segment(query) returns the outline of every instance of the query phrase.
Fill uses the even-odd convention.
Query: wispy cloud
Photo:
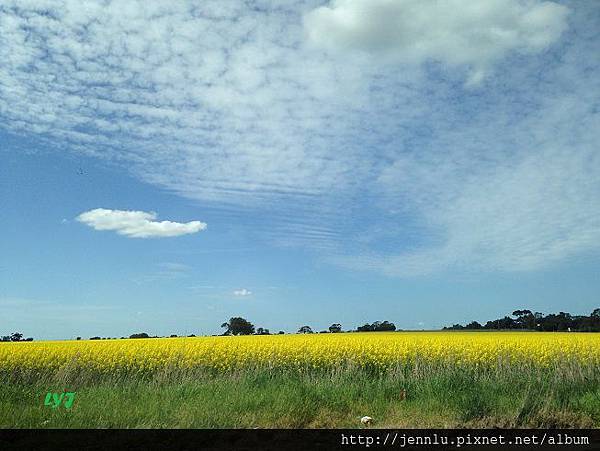
[[[214,285],[202,284],[195,284],[197,285],[192,285],[187,287],[187,289],[195,291],[201,290],[199,291],[206,290],[211,290],[221,288],[219,287]]]
[[[135,283],[140,284],[152,282],[179,279],[190,276],[192,268],[188,265],[175,262],[164,262],[156,264],[156,270],[148,274],[136,277],[132,279]]]
[[[244,288],[242,289],[238,289],[233,291],[234,296],[242,297],[246,297],[252,295],[252,292],[249,290]]]
[[[187,273],[191,268],[190,266],[182,263],[174,262],[163,262],[158,264],[159,267],[164,271],[172,273]]]
[[[35,134],[58,149],[71,149],[121,164],[141,179],[207,205],[218,206],[233,223],[245,226],[252,240],[312,249],[335,264],[400,276],[427,274],[446,269],[528,271],[598,250],[600,239],[600,158],[596,148],[600,139],[597,20],[591,3],[569,4],[569,10],[554,2],[499,0],[480,2],[373,1],[297,2],[287,8],[260,1],[253,8],[221,1],[182,1],[158,5],[132,1],[64,1],[60,6],[39,0],[6,0],[0,10],[0,126],[14,133]],[[105,222],[95,210],[88,223],[131,236],[174,235],[202,230],[203,223],[158,222],[152,213],[130,212],[135,218],[108,210]],[[465,89],[465,80],[476,86]]]
[[[207,225],[199,221],[193,221],[186,223],[181,223],[170,221],[156,221],[158,215],[153,212],[114,210],[98,208],[83,213],[76,217],[77,221],[81,222],[97,230],[103,231],[106,230],[116,231],[118,234],[134,238],[172,237],[195,233],[206,229]]]

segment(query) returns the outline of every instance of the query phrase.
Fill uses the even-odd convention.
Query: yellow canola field
[[[83,368],[106,374],[116,372],[151,372],[163,369],[179,369],[204,368],[226,372],[238,369],[259,367],[288,369],[339,368],[354,366],[386,369],[399,366],[412,368],[434,365],[448,365],[473,368],[491,368],[519,366],[550,367],[559,365],[600,366],[600,334],[503,332],[381,332],[377,333],[349,333],[327,334],[176,338],[81,341],[63,341],[0,343],[0,373],[28,370],[55,371],[68,368]]]

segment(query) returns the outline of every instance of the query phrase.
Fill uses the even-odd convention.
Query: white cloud
[[[566,28],[567,7],[551,2],[512,0],[462,1],[458,0],[333,0],[330,5],[317,8],[305,16],[305,26],[310,40],[319,46],[338,52],[359,51],[383,61],[394,62],[422,63],[428,61],[437,61],[450,65],[466,65],[473,68],[469,80],[470,85],[479,83],[492,64],[511,52],[530,53],[540,52],[555,42]]]
[[[379,201],[382,207],[396,206],[396,212],[382,222],[390,231],[397,220],[398,234],[407,233],[401,218],[418,218],[420,239],[400,252],[392,248],[378,254],[367,249],[360,255],[337,256],[332,260],[343,266],[356,269],[372,269],[394,276],[420,276],[447,270],[505,272],[538,270],[569,259],[597,253],[600,249],[600,157],[597,151],[600,138],[600,114],[593,102],[581,101],[582,96],[564,96],[560,94],[546,98],[541,106],[507,129],[498,118],[499,108],[494,108],[495,117],[481,116],[451,132],[445,132],[418,153],[401,155],[380,173],[377,183],[382,197]],[[587,90],[591,86],[588,81],[581,80],[569,86],[571,90]],[[508,135],[495,132],[496,127],[511,131]],[[446,153],[439,149],[453,149]]]
[[[244,288],[242,289],[234,290],[233,292],[234,296],[244,297],[249,296],[253,293],[251,291]]]
[[[272,242],[310,243],[314,247],[329,247],[336,228],[323,224],[327,206],[314,199],[345,188],[352,190],[357,179],[370,171],[368,157],[358,148],[347,148],[343,153],[335,150],[346,141],[345,135],[359,115],[348,112],[368,97],[368,88],[362,81],[362,72],[335,66],[327,57],[304,48],[301,14],[308,5],[290,11],[259,2],[255,8],[227,5],[220,0],[199,2],[191,0],[151,6],[140,0],[91,1],[66,0],[59,5],[40,0],[26,2],[6,0],[0,10],[0,126],[16,133],[35,134],[57,152],[67,149],[111,161],[126,167],[138,178],[195,200],[218,204],[220,208],[253,208],[266,210],[264,216],[277,211],[277,219],[268,219],[268,230],[273,232]],[[302,228],[296,223],[302,216]]]
[[[294,2],[289,9],[258,0],[255,8],[219,0],[150,3],[136,0],[64,2],[4,0],[0,9],[0,128],[45,141],[53,151],[76,151],[120,165],[139,178],[223,212],[232,227],[251,243],[304,247],[348,267],[401,276],[428,274],[445,269],[527,271],[599,250],[600,162],[596,146],[600,140],[597,29],[592,2],[569,3],[568,30],[565,6],[537,1],[338,1],[322,8],[323,1]],[[159,223],[150,213],[136,212],[140,223],[154,231]],[[465,70],[472,84],[485,80],[481,90],[463,90]],[[171,232],[189,230],[190,224],[167,223]],[[135,234],[135,227],[112,229]],[[102,226],[117,227],[112,219]]]
[[[158,215],[153,212],[114,210],[99,208],[82,213],[75,219],[97,230],[109,230],[116,231],[118,234],[134,238],[171,237],[195,233],[206,229],[207,225],[199,221],[193,221],[186,223],[181,223],[169,221],[156,221]]]

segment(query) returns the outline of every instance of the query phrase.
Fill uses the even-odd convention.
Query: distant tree
[[[373,323],[372,328],[373,326],[373,331],[394,331],[396,330],[396,326],[392,323],[387,321],[382,321],[384,322],[377,322]]]
[[[93,336],[95,337],[90,337],[90,340],[99,340],[102,338],[98,336]]]
[[[589,317],[588,324],[588,328],[586,328],[590,331],[596,331],[596,332],[600,331],[600,308],[595,308],[591,313]]]
[[[3,342],[7,342],[11,341],[11,337],[7,335],[6,336],[2,336],[1,341]]]
[[[130,339],[146,338],[150,338],[148,334],[144,332],[140,333],[136,333],[129,336]]]
[[[340,324],[336,323],[329,326],[329,332],[333,333],[337,333],[341,332],[342,328],[342,327]]]
[[[229,327],[229,323],[227,322],[225,322],[221,324],[221,328],[225,328],[225,330],[222,335],[231,335],[231,333]]]
[[[492,321],[488,321],[484,327],[486,329],[511,329],[515,328],[516,321],[506,315],[504,318]]]
[[[278,333],[280,335],[286,334],[285,333],[285,332],[280,330]]]
[[[269,329],[264,328],[260,327],[256,329],[256,335],[270,335],[270,333]]]
[[[468,329],[480,329],[483,327],[480,323],[476,321],[472,321],[471,323],[467,324],[465,328]]]
[[[173,334],[169,336],[171,337],[169,338],[175,338],[179,336],[177,334]]]
[[[455,324],[449,327],[443,327],[443,330],[460,330],[465,329],[465,326],[463,326],[460,324]]]
[[[81,341],[81,336],[79,336],[75,339],[79,341],[80,339]]]
[[[541,331],[568,331],[591,332],[600,332],[600,307],[592,311],[589,316],[583,315],[572,315],[567,312],[560,312],[557,314],[551,314],[545,315],[540,312],[533,312],[527,309],[518,310],[512,311],[512,316],[516,317],[516,320],[507,316],[503,318],[489,321],[482,327],[485,329],[525,329]],[[444,327],[444,329],[460,329],[465,327],[459,324],[456,324],[450,327]],[[475,322],[465,326],[468,328],[476,327]]]
[[[313,332],[311,328],[308,326],[306,325],[299,328],[298,333],[303,334],[312,334]]]
[[[224,335],[249,335],[253,334],[255,330],[254,325],[245,319],[240,317],[232,317],[229,321],[222,324],[221,327],[226,328]]]
[[[14,332],[16,333],[11,334],[10,339],[10,341],[17,342],[22,340],[23,336],[24,335],[18,332]]]
[[[373,331],[377,332],[382,331],[396,331],[396,326],[392,323],[388,321],[376,321],[371,324],[366,324],[357,328],[357,332],[369,332]]]
[[[191,335],[188,335],[188,337],[195,337],[197,336],[193,334],[189,334]]]
[[[28,342],[34,341],[33,340],[33,338],[31,337],[29,337],[24,340]]]
[[[513,311],[512,315],[515,316],[519,317],[527,315],[533,313],[529,310],[525,309],[521,310],[517,310]]]
[[[517,317],[515,327],[523,329],[531,329],[535,328],[536,323],[534,314],[530,310],[524,309],[522,310],[515,310],[512,315]]]

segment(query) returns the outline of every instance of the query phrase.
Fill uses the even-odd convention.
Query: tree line
[[[488,321],[483,325],[475,320],[465,325],[457,324],[445,327],[441,330],[515,330],[548,331],[600,332],[600,308],[596,308],[588,315],[572,315],[566,312],[545,315],[540,312],[533,312],[527,309],[513,311],[511,315],[498,319]],[[296,333],[302,334],[356,332],[387,332],[399,330],[391,321],[376,321],[372,323],[367,323],[354,329],[344,331],[341,324],[335,322],[325,330],[316,332],[308,325],[302,325]],[[256,327],[249,321],[241,317],[233,317],[220,325],[224,330],[221,335],[273,335],[268,328]],[[32,337],[24,338],[23,333],[15,332],[10,335],[1,336],[0,341],[5,342],[34,341]],[[132,334],[128,337],[120,337],[121,339],[156,338],[163,338],[156,335],[152,336],[144,332]],[[93,336],[89,340],[96,340],[117,339],[114,337],[107,337]],[[286,334],[280,330],[274,334]],[[178,335],[172,334],[170,338],[178,337]],[[186,337],[196,337],[192,333]],[[81,340],[81,336],[76,339]]]
[[[600,308],[595,308],[589,316],[583,315],[573,315],[562,311],[557,314],[551,314],[545,315],[540,312],[533,312],[527,309],[513,311],[511,316],[504,316],[503,318],[487,321],[484,326],[475,320],[465,325],[455,324],[449,327],[444,327],[443,330],[479,330],[483,329],[492,330],[520,330],[543,331],[567,331],[590,332],[600,332]]]
[[[33,341],[33,338],[30,337],[26,338],[22,338],[24,337],[23,333],[15,332],[10,335],[1,336],[0,341],[5,342],[10,342],[29,341]]]
[[[274,334],[281,335],[286,333],[281,330],[272,334],[269,329],[261,327],[257,327],[249,321],[241,317],[233,317],[220,325],[224,330],[221,335],[225,336],[230,335],[272,335]],[[296,333],[301,334],[326,333],[359,332],[376,332],[395,331],[396,327],[393,322],[385,321],[376,321],[371,324],[367,323],[352,330],[344,331],[340,323],[334,323],[325,330],[316,332],[308,325],[301,326]],[[131,334],[128,337],[122,336],[118,338],[122,339],[161,338],[175,338],[179,336],[175,334],[163,337],[155,335],[151,335],[145,332]],[[33,338],[22,339],[23,335],[17,332],[9,336],[4,336],[1,341],[32,341]],[[110,337],[92,336],[88,340],[114,340],[118,337]],[[191,334],[186,337],[194,337],[197,335]],[[75,340],[80,340],[83,338],[79,336]]]
[[[233,317],[228,321],[223,323],[221,327],[225,329],[222,335],[271,335],[270,330],[260,327],[256,328],[253,324],[244,318],[240,317]],[[360,326],[355,330],[351,330],[346,332],[367,332],[390,331],[396,331],[396,326],[388,321],[376,321],[373,323]],[[334,323],[325,330],[320,331],[317,333],[339,333],[344,332],[340,323]],[[309,325],[304,325],[299,328],[297,333],[302,334],[310,334],[315,333]],[[284,334],[284,331],[280,331],[276,334]]]

